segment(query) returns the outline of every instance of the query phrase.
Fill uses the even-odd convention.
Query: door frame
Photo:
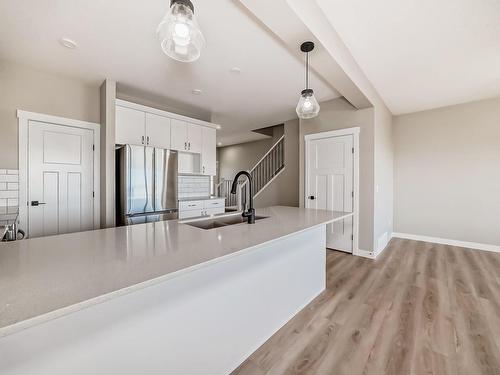
[[[18,144],[19,160],[18,164],[19,172],[19,220],[20,228],[26,231],[26,236],[29,237],[29,212],[28,208],[29,174],[28,138],[29,134],[29,122],[34,121],[56,125],[77,128],[87,129],[93,132],[94,151],[93,156],[93,177],[94,207],[93,214],[94,229],[100,229],[100,124],[67,118],[38,113],[21,110],[17,110],[18,126]]]
[[[354,156],[353,185],[354,194],[353,201],[353,236],[352,255],[359,255],[359,247],[358,243],[359,233],[359,141],[360,127],[353,127],[336,130],[308,134],[304,136],[305,147],[304,150],[304,201],[304,208],[307,201],[308,194],[309,178],[309,162],[308,158],[310,145],[310,141],[321,139],[350,135],[354,136],[353,137]]]

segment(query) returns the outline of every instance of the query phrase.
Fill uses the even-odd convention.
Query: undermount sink
[[[196,220],[188,222],[184,222],[184,224],[196,227],[202,229],[206,230],[218,228],[233,225],[247,223],[247,219],[238,214],[238,215],[225,216],[221,217],[212,218],[208,219]],[[269,217],[267,216],[259,216],[255,216],[255,220],[259,220],[264,219]]]

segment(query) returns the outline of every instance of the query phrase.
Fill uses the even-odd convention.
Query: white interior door
[[[35,237],[66,233],[93,229],[94,214],[93,179],[93,130],[33,121],[29,121],[28,130],[28,195],[29,237]]]
[[[354,140],[352,135],[347,135],[318,139],[313,139],[309,141],[307,157],[307,168],[306,207],[311,208],[349,212],[353,212],[353,183],[354,171],[353,144]],[[353,216],[327,226],[327,247],[333,249],[352,253],[353,245]]]

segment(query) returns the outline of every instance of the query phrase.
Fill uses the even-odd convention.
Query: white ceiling
[[[395,114],[407,113],[491,97],[500,96],[500,0],[350,0],[316,0],[358,63],[390,109]]]
[[[303,64],[255,21],[229,0],[194,0],[196,14],[207,41],[206,47],[198,61],[190,64],[180,63],[172,60],[162,53],[156,35],[156,28],[168,6],[170,0],[150,0],[146,1],[128,0],[18,0],[0,2],[0,58],[36,67],[40,69],[78,77],[96,84],[109,77],[127,86],[210,111],[223,127],[219,135],[219,140],[226,143],[225,138],[232,143],[260,136],[250,134],[249,130],[275,124],[295,117],[295,107],[300,91],[303,87]],[[320,100],[327,100],[340,95],[332,88],[313,75],[312,84]],[[78,42],[78,48],[74,50],[63,48],[58,41],[63,36]],[[230,69],[235,66],[241,68],[241,74],[230,73]],[[203,95],[192,95],[191,89],[202,89]]]

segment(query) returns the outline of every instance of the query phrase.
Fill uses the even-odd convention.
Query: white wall
[[[394,223],[396,232],[487,244],[500,245],[500,99],[492,99],[394,117],[395,166],[394,173]]]
[[[106,79],[101,85],[100,90],[100,118],[101,122],[100,135],[100,204],[101,226],[103,228],[114,227],[116,223],[116,217],[115,208],[116,204],[115,167],[115,142],[116,86],[116,82],[111,80]]]
[[[392,236],[393,226],[393,187],[394,183],[393,178],[394,164],[392,115],[385,105],[381,104],[374,108],[375,117],[374,140],[374,241],[373,248],[376,254],[380,253],[385,247]]]

